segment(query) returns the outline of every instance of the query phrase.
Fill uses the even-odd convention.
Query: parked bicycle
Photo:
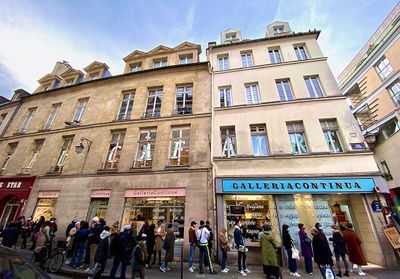
[[[34,262],[38,262],[41,269],[45,271],[49,271],[52,273],[57,273],[62,267],[64,263],[65,259],[65,244],[63,241],[59,241],[56,248],[53,248],[49,253],[49,246],[48,246],[38,253],[34,252],[31,261]]]

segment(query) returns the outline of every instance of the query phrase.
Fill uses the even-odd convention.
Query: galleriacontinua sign
[[[304,179],[301,178],[297,179],[245,179],[241,180],[225,179],[222,180],[222,191],[232,193],[263,193],[270,194],[274,193],[278,194],[287,193],[323,193],[334,192],[338,193],[345,192],[350,192],[369,193],[374,192],[375,184],[373,178],[350,178],[336,179],[338,178],[330,179]]]

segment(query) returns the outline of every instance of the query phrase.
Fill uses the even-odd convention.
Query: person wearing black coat
[[[94,259],[96,264],[92,275],[91,278],[101,278],[101,275],[104,271],[107,261],[108,257],[110,253],[109,249],[110,245],[109,240],[111,234],[110,232],[110,228],[107,226],[105,226],[103,231],[100,235],[100,240],[97,246],[97,247]]]
[[[147,236],[147,240],[146,244],[147,252],[146,267],[151,268],[151,262],[150,264],[151,258],[154,252],[155,240],[155,231],[154,233],[155,228],[155,224],[151,224],[150,227],[150,229]]]
[[[18,237],[19,232],[18,230],[13,223],[10,223],[2,232],[1,234],[3,239],[2,241],[2,245],[8,247],[12,248],[13,245],[16,244],[16,241]]]
[[[315,228],[311,229],[311,233],[313,236],[312,244],[314,253],[314,260],[318,265],[320,269],[322,275],[322,266],[333,266],[332,253],[330,249],[329,245],[325,237]]]
[[[338,277],[342,277],[341,268],[340,257],[343,261],[345,266],[345,273],[342,275],[349,277],[348,264],[347,260],[346,259],[346,251],[347,249],[345,240],[337,225],[333,225],[331,226],[333,234],[332,238],[328,239],[333,242],[333,246],[334,250],[335,258],[338,270],[338,273],[336,274]]]
[[[120,279],[125,279],[126,269],[129,264],[132,254],[132,245],[136,246],[136,239],[133,239],[130,225],[126,225],[123,232],[119,236],[115,245],[115,249],[113,252],[115,256],[114,257],[113,264],[111,269],[109,278],[112,279],[116,278],[116,273],[120,264],[121,264],[121,268]]]
[[[289,226],[285,223],[282,227],[282,243],[287,253],[289,270],[290,270],[290,275],[296,277],[300,277],[300,275],[297,271],[297,264],[296,259],[292,259],[292,252],[293,240],[289,233]]]

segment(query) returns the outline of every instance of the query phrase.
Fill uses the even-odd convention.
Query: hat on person
[[[100,221],[99,217],[95,216],[92,220],[95,222],[99,222]]]
[[[130,230],[131,228],[131,226],[129,224],[124,226],[124,230]]]
[[[198,223],[196,221],[192,221],[191,224],[191,226],[196,225]]]

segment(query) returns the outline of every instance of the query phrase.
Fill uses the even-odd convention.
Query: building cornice
[[[0,138],[0,142],[5,141],[23,138],[30,137],[37,137],[43,135],[74,132],[87,129],[103,127],[108,127],[113,128],[130,124],[153,124],[166,121],[181,120],[189,120],[201,118],[211,118],[211,112],[209,113],[203,113],[188,115],[183,115],[175,116],[177,115],[152,118],[148,118],[116,121],[118,120],[105,122],[83,125],[68,127],[44,131],[40,131],[21,134],[14,135]]]
[[[347,177],[350,178],[367,177],[371,177],[381,176],[380,172],[354,172],[350,173],[326,173],[304,174],[300,174],[296,173],[292,174],[291,173],[279,174],[271,175],[273,174],[259,175],[247,175],[249,176],[243,175],[216,175],[216,179],[236,179],[240,178],[253,179],[259,179],[261,178],[266,179],[273,178],[271,179],[282,178],[316,178],[314,179],[322,178],[320,179],[327,178]]]
[[[313,62],[326,61],[328,57],[319,57],[317,58],[312,58],[305,60],[296,60],[286,61],[279,63],[272,64],[272,63],[256,65],[249,67],[243,67],[233,68],[226,70],[217,71],[213,71],[213,74],[217,75],[222,74],[227,74],[227,73],[244,71],[248,72],[252,70],[254,70],[274,67],[282,67],[292,65],[307,63]]]
[[[213,109],[216,111],[225,111],[243,109],[251,109],[257,107],[279,106],[284,105],[290,105],[302,103],[315,102],[333,101],[336,100],[344,100],[347,98],[344,96],[340,95],[336,95],[334,96],[330,96],[319,98],[303,98],[290,101],[281,101],[265,102],[258,104],[246,104],[236,105],[228,107],[217,107]]]

